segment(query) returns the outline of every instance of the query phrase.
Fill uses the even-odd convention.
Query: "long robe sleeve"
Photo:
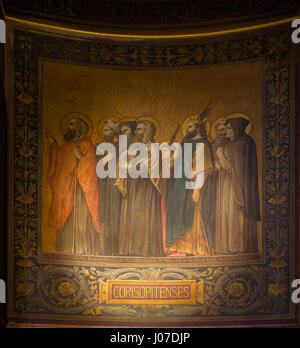
[[[73,153],[76,146],[74,142],[67,142],[61,145],[55,144],[50,152],[50,162],[48,172],[48,182],[52,191],[52,202],[49,215],[48,224],[60,231],[62,231],[74,208],[75,186],[75,172],[77,167],[77,177],[80,185],[84,193],[85,197],[96,231],[100,233],[99,204],[99,191],[96,173],[96,157],[95,150],[89,138],[84,138],[79,140],[77,146],[82,156],[78,163]]]

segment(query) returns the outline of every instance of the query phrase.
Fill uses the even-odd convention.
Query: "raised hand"
[[[48,129],[46,131],[46,137],[52,146],[54,143],[56,143],[56,139],[52,136]]]
[[[82,156],[82,155],[79,149],[77,148],[76,147],[73,151],[73,155],[75,156],[77,160],[80,160]]]

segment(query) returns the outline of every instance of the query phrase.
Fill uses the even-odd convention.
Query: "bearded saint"
[[[256,145],[253,139],[245,133],[249,121],[241,117],[240,118],[230,119],[227,122],[227,136],[230,142],[223,147],[217,148],[217,168],[220,172],[221,176],[220,187],[220,203],[217,210],[217,217],[220,226],[216,231],[216,252],[220,254],[251,253],[258,253],[257,222],[261,220],[260,209]]]
[[[216,158],[216,152],[219,147],[224,147],[227,142],[228,142],[228,138],[226,136],[226,130],[227,124],[225,121],[221,121],[215,125],[216,135],[216,139],[213,141],[212,145],[214,157],[215,160]]]
[[[110,256],[118,254],[119,242],[120,217],[121,203],[121,195],[115,184],[116,179],[108,177],[106,179],[98,178],[100,195],[99,209],[100,219],[102,223],[104,240],[103,241],[103,251],[104,255]],[[115,148],[116,152],[116,156],[118,155],[119,125],[109,120],[104,123],[102,143],[111,143]],[[110,155],[105,154],[101,156],[97,156],[97,161],[98,161]],[[108,164],[107,162],[105,169],[107,169]],[[114,158],[110,158],[109,160],[114,160]]]
[[[96,172],[96,156],[95,149],[89,137],[87,137],[88,129],[87,123],[83,120],[78,118],[74,118],[69,122],[66,133],[64,135],[64,143],[59,146],[52,136],[47,136],[51,144],[48,174],[48,182],[52,191],[52,199],[48,222],[49,225],[57,230],[57,242],[56,246],[57,252],[68,253],[79,255],[97,255],[100,251],[100,235],[101,231],[100,227],[99,210],[99,190]]]
[[[122,121],[119,126],[119,127],[121,134],[127,137],[127,142],[129,146],[131,144],[134,137],[135,137],[135,133],[137,126],[137,125],[136,121]]]
[[[214,171],[211,175],[207,177],[206,186],[206,196],[202,203],[202,215],[207,217],[204,220],[204,226],[206,230],[208,236],[209,242],[211,249],[211,253],[214,254],[216,245],[216,234],[220,229],[219,220],[216,214],[218,208],[221,203],[220,200],[220,189],[221,173],[217,170],[218,164],[218,158],[216,154],[218,148],[223,148],[228,142],[226,135],[226,128],[227,126],[225,121],[220,121],[215,125],[216,137],[212,143],[213,159],[215,166]]]
[[[195,180],[192,178],[172,178],[167,181],[166,188],[165,204],[166,216],[166,245],[169,255],[175,256],[194,255],[209,255],[211,250],[210,241],[210,237],[205,227],[209,218],[211,203],[209,200],[209,187],[206,183],[209,176],[213,171],[212,149],[210,144],[207,139],[205,127],[205,123],[198,122],[197,118],[192,117],[187,126],[186,136],[182,143],[183,155],[184,157],[184,144],[188,143],[192,144],[193,158],[193,171],[195,171],[195,164],[203,162],[203,166],[198,166],[204,168],[204,176],[205,180],[204,185],[201,189],[190,190],[186,189],[186,180]],[[197,157],[196,145],[200,143],[204,143],[204,157]]]
[[[148,165],[149,174],[149,178],[142,178],[132,179],[134,178],[123,179],[117,184],[123,196],[122,201],[120,224],[120,232],[119,255],[150,257],[159,257],[164,256],[162,233],[161,200],[162,198],[162,181],[159,179],[152,179]],[[156,129],[153,123],[148,121],[140,121],[137,125],[136,134],[131,143],[142,143],[146,145],[148,152],[147,161],[151,164],[150,151],[151,145],[154,141],[154,137]]]

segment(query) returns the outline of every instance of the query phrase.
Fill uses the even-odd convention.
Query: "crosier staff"
[[[217,220],[218,226],[218,231],[222,230],[221,229],[221,196],[222,176],[222,167],[220,161],[220,156],[223,156],[223,149],[226,144],[228,141],[226,137],[222,137],[218,139],[217,140],[217,150],[216,154],[217,156],[217,160],[215,164],[215,168],[218,172],[218,191],[217,189],[218,197],[217,196],[218,203],[217,201],[218,209],[218,222]]]
[[[209,244],[207,235],[203,221],[201,211],[200,195],[200,191],[199,189],[195,189],[193,193],[193,197],[192,198],[195,204],[195,208],[197,209],[199,216],[201,227],[204,237],[207,250],[209,256],[211,256],[212,252]],[[205,120],[212,109],[212,102],[210,102],[198,117],[196,122],[199,124],[203,123],[203,127],[205,130]],[[194,247],[197,248],[197,245],[196,236],[195,234]],[[206,180],[206,174],[204,174],[204,180]],[[195,252],[197,252],[196,249]]]
[[[218,194],[217,198],[218,214],[218,222],[217,220],[218,226],[218,230],[220,233],[221,225],[221,184],[222,180],[221,179],[222,173],[221,169],[222,169],[218,155],[221,150],[221,146],[222,146],[219,140],[217,140],[217,151],[216,156],[217,154],[217,160],[215,164],[215,167],[218,172],[218,190],[217,188]]]
[[[108,180],[110,188],[110,202],[111,206],[112,220],[112,240],[111,238],[112,246],[112,256],[114,256],[114,236],[115,232],[114,223],[114,214],[113,199],[113,184],[110,178]]]
[[[74,206],[73,215],[74,213],[73,222],[73,234],[72,251],[73,256],[75,253],[75,245],[76,225],[76,213],[77,189],[77,175],[78,163],[81,157],[81,154],[78,148],[79,137],[79,133],[78,126],[79,121],[80,120],[76,119],[76,129],[75,144],[75,148],[73,152],[74,155],[76,159],[75,166],[75,172],[74,191]]]

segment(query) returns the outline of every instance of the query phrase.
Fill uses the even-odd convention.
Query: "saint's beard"
[[[115,140],[116,135],[113,135],[109,136],[103,136],[103,142],[106,143],[113,143],[117,142]]]
[[[229,139],[225,136],[227,135],[221,135],[217,137],[217,146],[223,146],[229,142]]]
[[[65,142],[69,142],[73,140],[74,140],[74,139],[76,135],[76,131],[74,130],[68,129],[64,135],[64,140]]]
[[[137,135],[135,135],[132,139],[131,143],[143,143],[143,140],[144,136],[139,134]]]
[[[197,130],[195,130],[191,132],[187,132],[185,139],[190,140],[196,137],[198,133],[197,134]]]

